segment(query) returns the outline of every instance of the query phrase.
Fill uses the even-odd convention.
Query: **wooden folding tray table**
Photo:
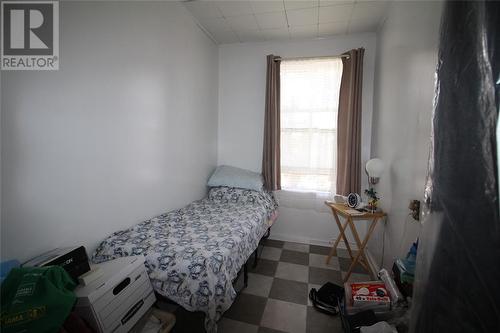
[[[380,211],[372,213],[368,212],[353,214],[348,211],[352,209],[344,204],[340,204],[326,201],[325,204],[330,207],[340,233],[331,249],[329,254],[326,260],[326,264],[329,264],[331,257],[337,254],[337,248],[341,240],[343,240],[352,261],[352,262],[344,279],[344,282],[348,280],[351,275],[353,270],[357,263],[361,264],[369,273],[372,278],[375,279],[376,275],[372,270],[369,264],[364,250],[370,237],[374,230],[376,225],[379,220],[386,217],[385,213]],[[358,220],[371,221],[365,238],[361,241],[353,220]],[[358,252],[354,256],[345,233],[348,225],[352,233],[358,249]],[[339,215],[345,218],[345,221],[342,225]]]

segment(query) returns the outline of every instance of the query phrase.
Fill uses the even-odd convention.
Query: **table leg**
[[[336,240],[329,253],[326,259],[326,264],[328,265],[330,261],[332,256],[336,255],[336,250],[339,242],[342,237],[344,230],[344,229],[342,226],[334,209],[332,207],[332,213],[333,215],[339,230],[339,235]]]
[[[353,223],[352,217],[351,216],[347,216],[346,219],[345,228],[344,226],[342,237],[347,250],[351,259],[351,261],[354,257],[353,252],[350,246],[345,233],[347,229],[347,226]]]
[[[332,256],[336,255],[336,251],[341,239],[343,239],[347,249],[351,258],[351,260],[353,259],[353,255],[345,234],[345,231],[349,223],[350,217],[347,217],[346,221],[343,226],[335,210],[332,207],[332,213],[339,229],[340,234],[331,249],[329,255],[328,255],[326,260],[326,264],[329,264],[330,261]]]
[[[344,280],[344,282],[347,281],[352,273],[352,271],[361,257],[365,261],[369,269],[369,273],[372,278],[376,278],[373,272],[368,264],[367,258],[364,252],[364,250],[371,235],[374,230],[378,220],[378,218],[374,218],[364,239],[361,243],[361,241],[358,234],[354,224],[351,219],[349,222],[349,226],[352,232],[358,247],[358,252],[351,264]]]

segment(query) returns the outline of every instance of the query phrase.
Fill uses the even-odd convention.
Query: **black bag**
[[[314,288],[310,289],[309,297],[314,307],[320,311],[327,314],[333,315],[337,315],[339,311],[338,305],[339,301],[344,295],[344,288],[332,283],[328,282],[318,290]]]

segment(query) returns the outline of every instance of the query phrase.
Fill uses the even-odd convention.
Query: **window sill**
[[[292,193],[293,195],[294,193],[299,194],[314,194],[318,196],[329,196],[332,194],[329,192],[320,191],[310,190],[292,189],[282,189],[276,192]]]
[[[285,207],[294,209],[307,210],[312,210],[318,212],[327,212],[327,206],[323,203],[327,200],[332,198],[332,194],[325,192],[319,192],[296,190],[285,189],[283,190],[276,191],[276,197],[281,207]]]

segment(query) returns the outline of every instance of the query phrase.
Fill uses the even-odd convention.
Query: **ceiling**
[[[383,19],[388,1],[324,0],[310,0],[306,1],[286,0],[229,1],[194,0],[183,3],[217,44],[223,44],[272,40],[288,40],[310,38],[318,38],[355,33],[375,31]]]

